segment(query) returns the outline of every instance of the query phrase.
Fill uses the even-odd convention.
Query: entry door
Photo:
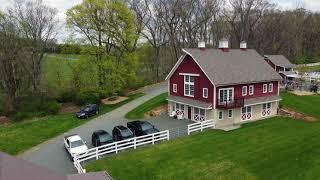
[[[188,106],[188,119],[191,119],[191,108],[192,107]]]

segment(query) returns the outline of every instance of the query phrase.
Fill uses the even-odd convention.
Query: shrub
[[[45,115],[57,114],[59,112],[60,106],[57,101],[50,101],[45,103],[44,103],[42,107],[41,105],[41,110],[43,111]]]
[[[92,90],[88,90],[90,91],[84,91],[80,92],[76,95],[75,100],[74,102],[78,105],[83,105],[91,103],[95,103],[98,104],[100,103],[100,99],[99,92]]]
[[[68,102],[72,102],[75,97],[75,92],[71,90],[67,90],[69,91],[65,91],[61,93],[57,99],[57,101],[63,103]]]
[[[30,112],[18,112],[12,115],[12,120],[16,122],[18,122],[24,119],[26,119],[30,118],[34,116],[34,114]]]

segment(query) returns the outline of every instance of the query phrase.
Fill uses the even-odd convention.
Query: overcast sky
[[[279,8],[284,9],[293,9],[297,7],[301,7],[314,11],[320,11],[320,0],[270,0],[270,2],[273,2],[279,5]],[[83,0],[43,0],[46,4],[50,6],[58,9],[58,16],[62,23],[63,22],[65,21],[65,11],[75,5],[80,3]],[[3,10],[14,0],[0,0],[0,9]],[[60,41],[66,37],[66,33],[60,33],[57,37]]]

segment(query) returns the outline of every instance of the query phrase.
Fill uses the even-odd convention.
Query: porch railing
[[[219,99],[218,98],[217,108],[220,109],[229,109],[233,108],[242,107],[244,106],[244,98],[237,98],[239,99],[235,99],[230,101],[229,100],[223,101]]]

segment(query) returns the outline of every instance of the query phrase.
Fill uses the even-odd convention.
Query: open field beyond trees
[[[19,122],[10,123],[6,125],[0,126],[0,151],[6,152],[10,154],[15,155],[29,149],[34,146],[39,144],[45,141],[69,130],[82,124],[87,122],[87,119],[76,119],[73,113],[67,113],[65,114],[61,114],[48,116],[40,118],[35,118]],[[138,93],[133,95],[132,95],[126,100],[116,104],[110,105],[100,105],[100,114],[106,113],[111,111],[131,101],[144,95],[143,93]],[[93,116],[89,120],[94,118],[97,116]]]

